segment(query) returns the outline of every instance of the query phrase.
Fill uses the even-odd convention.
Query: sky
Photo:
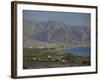
[[[63,12],[49,11],[41,11],[27,10],[23,10],[23,18],[27,20],[31,20],[42,21],[53,21],[51,20],[56,21],[62,21],[66,24],[68,24],[72,26],[73,26],[77,25],[90,27],[90,22],[91,18],[90,20],[91,16],[89,13],[77,13],[73,12],[75,13],[71,12]]]

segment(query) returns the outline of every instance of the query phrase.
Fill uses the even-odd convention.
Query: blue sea
[[[89,48],[78,47],[80,48],[63,48],[59,49],[62,50],[65,54],[68,53],[78,54],[84,56],[90,56],[91,50],[91,48],[87,47]]]

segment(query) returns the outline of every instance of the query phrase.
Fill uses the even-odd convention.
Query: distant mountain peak
[[[76,26],[71,26],[67,24],[62,21],[58,20],[54,21],[56,20],[42,21],[35,21],[35,20],[33,21],[23,20],[24,22],[24,34],[23,32],[24,38],[24,45],[27,46],[27,45],[30,46],[28,45],[32,46],[33,45],[34,47],[34,39],[36,43],[37,42],[41,42],[42,45],[42,41],[44,43],[53,43],[57,45],[58,46],[67,47],[71,47],[80,46],[78,47],[86,46],[84,47],[90,46],[90,28],[88,27],[78,26],[80,25]],[[37,43],[38,45],[40,44],[38,43]]]

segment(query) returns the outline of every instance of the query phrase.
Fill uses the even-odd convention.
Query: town
[[[46,49],[39,49],[41,50],[37,49],[26,49],[25,51],[24,49],[24,53],[23,57],[24,55],[23,61],[24,65],[23,63],[23,68],[26,69],[42,68],[46,68],[61,67],[67,67],[82,66],[89,66],[90,64],[90,58],[85,56],[76,55],[75,53],[75,55],[71,53],[68,53],[64,54],[60,52],[61,53],[57,53],[57,50],[55,49],[48,49],[50,50]]]

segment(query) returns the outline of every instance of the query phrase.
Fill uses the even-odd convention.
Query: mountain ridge
[[[62,21],[58,20],[59,21],[53,21],[51,20],[46,22],[42,21],[35,21],[23,20],[23,28],[24,26],[23,34],[24,38],[23,36],[24,40],[23,38],[24,43],[24,47],[28,47],[30,46],[34,47],[45,46],[43,47],[47,46],[46,47],[50,46],[51,43],[53,48],[54,47],[89,47],[90,45],[90,27],[82,26],[71,26],[67,24]],[[56,46],[53,45],[54,43]]]

